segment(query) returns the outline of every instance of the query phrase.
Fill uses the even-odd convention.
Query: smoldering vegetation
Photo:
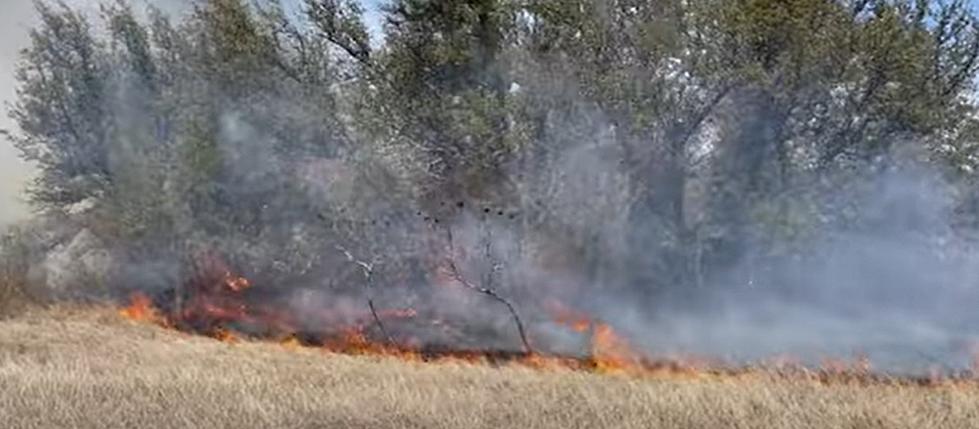
[[[880,370],[913,371],[968,367],[979,343],[974,154],[977,131],[972,93],[979,43],[975,15],[961,2],[735,2],[704,0],[680,2],[392,1],[383,9],[383,34],[368,33],[358,2],[319,0],[292,3],[203,0],[180,16],[110,1],[95,19],[60,4],[38,3],[41,20],[22,56],[12,142],[42,173],[29,192],[39,217],[13,231],[3,247],[10,275],[27,295],[63,299],[123,299],[135,290],[152,294],[163,307],[180,306],[203,274],[229,272],[249,279],[248,306],[279,309],[310,332],[371,321],[368,300],[381,312],[410,308],[414,316],[384,320],[392,338],[470,349],[522,349],[507,302],[513,305],[535,346],[563,354],[588,353],[581,335],[556,322],[554,313],[569,309],[609,323],[651,355],[703,355],[740,363],[789,354],[806,362],[865,353]]]

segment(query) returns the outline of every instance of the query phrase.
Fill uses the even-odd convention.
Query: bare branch
[[[455,253],[453,236],[451,227],[446,226],[447,235],[450,255],[447,259],[449,264],[450,273],[454,279],[467,288],[476,292],[490,297],[506,306],[513,319],[518,331],[521,341],[526,353],[534,353],[527,336],[525,327],[514,305],[508,300],[489,288],[479,286],[472,283],[466,279],[457,265],[454,258]]]
[[[307,0],[308,14],[314,24],[328,41],[341,49],[349,56],[365,66],[370,66],[371,49],[369,42],[369,36],[361,21],[361,11],[357,3],[353,3],[334,0]]]
[[[373,264],[362,261],[355,258],[352,253],[340,245],[334,247],[339,251],[344,254],[348,261],[359,266],[364,274],[366,283],[365,283],[368,306],[375,323],[378,327],[385,339],[389,344],[393,344],[392,338],[389,334],[377,312],[373,299]]]

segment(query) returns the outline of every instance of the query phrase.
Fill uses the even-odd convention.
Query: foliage
[[[804,242],[820,228],[847,218],[824,202],[841,182],[904,162],[906,152],[967,188],[974,178],[977,129],[972,94],[979,50],[979,25],[966,2],[891,0],[702,0],[680,1],[394,0],[385,5],[383,41],[372,43],[358,3],[347,0],[306,0],[297,12],[275,1],[206,0],[178,22],[151,9],[144,20],[123,1],[103,5],[101,20],[93,21],[63,5],[38,4],[42,19],[23,55],[18,102],[11,114],[20,126],[15,143],[43,172],[31,192],[37,207],[68,214],[133,260],[185,259],[206,248],[219,248],[261,279],[315,283],[344,266],[333,245],[340,242],[360,255],[386,255],[388,274],[426,272],[432,225],[453,225],[467,218],[480,218],[483,243],[504,235],[516,242],[491,252],[515,269],[528,261],[560,260],[581,286],[641,287],[645,294],[697,289],[739,264],[747,253],[777,257],[805,253]],[[976,199],[966,191],[962,208]]]

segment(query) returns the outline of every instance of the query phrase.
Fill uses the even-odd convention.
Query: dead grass
[[[693,380],[675,379],[641,380],[567,372],[538,372],[521,368],[496,369],[469,365],[408,363],[388,359],[327,355],[315,350],[290,350],[275,344],[226,344],[120,320],[111,310],[58,310],[39,312],[0,322],[0,426],[7,428],[243,428],[247,427],[304,428],[368,427],[469,428],[721,428],[979,428],[979,391],[974,387],[925,388],[890,386],[823,386],[815,383],[767,378]]]
[[[24,231],[18,228],[6,228],[0,225],[0,318],[10,317],[22,312],[26,309],[40,304],[39,295],[31,283],[28,276],[32,260],[27,237]]]

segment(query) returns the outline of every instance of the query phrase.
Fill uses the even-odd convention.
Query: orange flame
[[[229,343],[238,343],[239,341],[238,337],[233,333],[229,330],[224,328],[217,328],[212,332],[211,336],[216,339],[222,342]]]
[[[643,356],[632,347],[629,342],[619,335],[612,326],[592,319],[585,313],[573,310],[556,301],[550,301],[546,307],[551,312],[554,322],[567,327],[575,332],[589,335],[590,348],[589,352],[597,371],[602,372],[611,372],[634,371],[640,370]]]
[[[550,302],[549,309],[552,314],[554,322],[567,327],[578,333],[587,333],[593,324],[593,322],[589,316],[583,313],[576,312],[556,302]]]
[[[249,332],[256,337],[271,339],[287,349],[318,346],[327,351],[347,354],[388,356],[409,361],[431,361],[454,364],[497,364],[517,365],[540,370],[585,370],[603,373],[619,373],[642,376],[697,378],[721,376],[734,377],[765,372],[760,368],[731,370],[717,362],[685,356],[674,360],[654,360],[634,347],[609,324],[555,301],[545,303],[544,307],[554,322],[582,335],[587,341],[587,359],[553,356],[540,353],[505,353],[449,350],[437,351],[426,350],[423,342],[414,338],[397,338],[390,343],[373,339],[368,328],[374,323],[373,316],[386,320],[416,319],[420,314],[414,309],[377,309],[376,314],[366,313],[351,318],[349,314],[338,315],[324,310],[321,320],[327,333],[309,338],[298,329],[299,323],[284,309],[247,302],[243,293],[253,286],[248,279],[233,274],[219,258],[209,255],[201,265],[205,267],[187,287],[187,295],[180,313],[160,311],[146,294],[134,293],[119,314],[130,320],[153,323],[169,328],[188,329],[226,343],[236,343],[242,340],[237,333]],[[823,382],[867,382],[876,380],[868,357],[859,354],[853,362],[827,358],[817,372],[810,371],[795,357],[778,355],[762,367],[776,369],[778,374]],[[425,320],[432,328],[456,335],[464,333],[436,317]],[[939,385],[946,382],[937,370],[928,380],[929,385]],[[973,375],[979,377],[979,347],[977,347]],[[239,331],[228,327],[257,326],[257,330]]]
[[[288,349],[292,350],[296,350],[302,347],[302,343],[294,336],[291,335],[280,341],[280,345]]]
[[[596,365],[596,369],[601,372],[615,372],[637,370],[641,362],[641,355],[633,349],[629,343],[617,334],[611,326],[603,323],[599,323],[594,326],[592,337],[592,355]]]
[[[135,293],[131,295],[129,305],[119,310],[120,315],[130,320],[148,322],[158,322],[162,320],[158,312],[154,306],[151,299],[143,293]]]

